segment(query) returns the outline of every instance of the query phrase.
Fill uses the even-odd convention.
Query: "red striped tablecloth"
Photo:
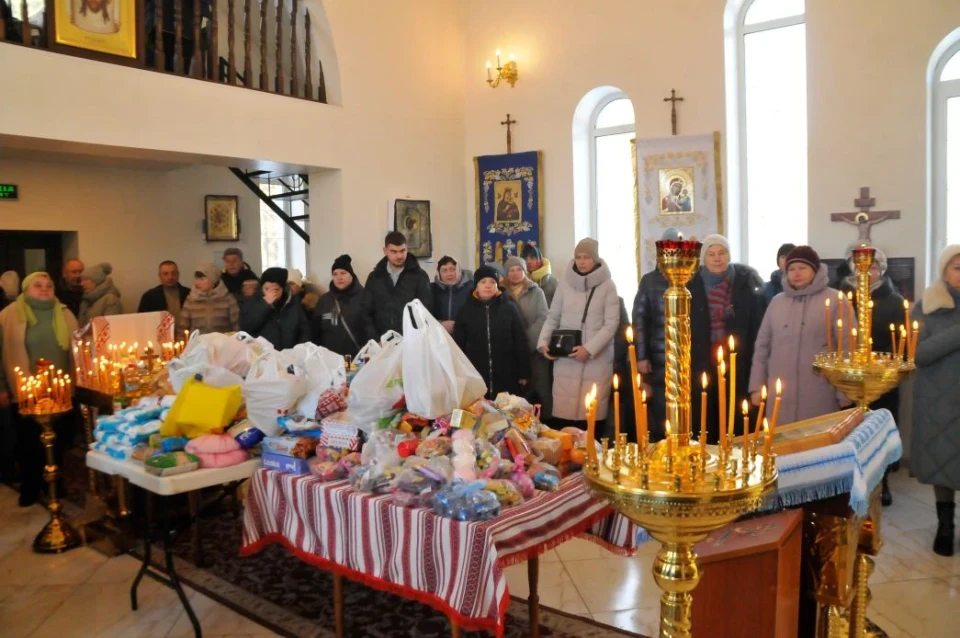
[[[504,568],[547,551],[575,536],[585,537],[622,554],[634,552],[637,527],[588,493],[579,474],[565,478],[556,492],[540,492],[522,504],[504,510],[495,520],[479,523],[464,523],[437,516],[426,508],[413,509],[394,506],[389,496],[373,496],[355,491],[346,480],[326,484],[308,475],[300,477],[261,468],[253,475],[244,518],[242,556],[252,555],[272,543],[280,543],[301,560],[377,588],[428,604],[467,629],[490,630],[501,636],[509,596]]]

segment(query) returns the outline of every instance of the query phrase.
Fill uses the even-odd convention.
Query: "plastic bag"
[[[302,377],[288,372],[282,359],[276,351],[267,351],[254,362],[242,387],[246,402],[247,416],[251,423],[267,436],[276,436],[281,431],[277,421],[278,413],[291,409],[306,392],[306,380]]]
[[[182,355],[168,363],[171,384],[178,393],[185,380],[197,372],[208,374],[212,368],[221,368],[241,377],[246,377],[253,362],[265,352],[274,350],[272,346],[267,340],[253,338],[249,334],[241,332],[231,336],[220,333],[212,333],[204,335],[193,334]]]
[[[374,340],[369,340],[358,352],[354,358],[354,362],[361,365],[365,363],[380,352],[382,349],[380,344]]]
[[[383,336],[381,350],[370,359],[357,374],[351,385],[348,400],[349,412],[353,425],[368,433],[372,432],[391,420],[403,404],[404,390],[402,379],[402,347],[403,339],[398,333],[391,331]]]
[[[190,378],[185,384],[168,413],[160,430],[162,436],[178,436],[183,434],[190,438],[210,433],[221,433],[234,419],[242,403],[241,388],[237,385],[224,388],[214,388],[195,378]]]
[[[332,389],[337,390],[346,385],[346,373],[343,356],[311,343],[303,343],[281,352],[284,363],[292,364],[298,369],[303,370],[307,385],[307,392],[297,405],[297,411],[306,416],[314,416],[319,399],[325,391]]]
[[[435,513],[441,516],[461,521],[479,521],[491,519],[499,515],[502,506],[496,494],[484,488],[485,481],[473,481],[465,483],[455,483],[435,493],[433,500],[433,506]]]
[[[408,380],[406,400],[408,409],[412,412],[433,419],[474,402],[486,394],[486,386],[481,376],[442,326],[417,299],[405,306],[403,324],[404,335],[403,348],[403,376]]]

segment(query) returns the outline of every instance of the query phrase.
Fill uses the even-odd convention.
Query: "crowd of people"
[[[433,282],[407,247],[403,233],[387,233],[382,258],[362,285],[347,254],[334,259],[328,290],[322,290],[294,269],[270,267],[257,277],[236,247],[225,250],[223,270],[208,262],[195,267],[190,288],[181,284],[178,264],[166,260],[159,265],[159,285],[143,294],[137,312],[169,311],[178,329],[204,333],[242,330],[284,349],[309,340],[340,354],[354,356],[366,342],[390,331],[403,332],[403,309],[418,299],[447,331],[484,378],[490,398],[503,391],[523,396],[540,406],[543,419],[556,425],[582,425],[586,418],[583,398],[595,383],[598,391],[597,417],[602,431],[610,405],[613,373],[627,384],[631,378],[624,329],[633,324],[638,362],[648,400],[651,440],[662,438],[666,412],[664,294],[669,284],[657,268],[642,276],[629,314],[595,239],[582,239],[557,274],[535,244],[499,264],[484,264],[471,273],[448,255],[439,260]],[[814,373],[810,362],[840,336],[824,314],[825,301],[857,287],[852,273],[831,284],[827,267],[812,247],[784,244],[777,253],[777,266],[766,283],[749,265],[733,263],[727,238],[713,233],[702,240],[701,265],[688,286],[691,293],[691,355],[694,377],[716,370],[718,347],[727,347],[731,335],[738,351],[735,385],[756,411],[763,387],[771,389],[779,378],[783,387],[779,422],[788,423],[824,415],[851,405],[851,400]],[[940,258],[939,277],[914,307],[914,317],[921,325],[916,354],[917,374],[912,472],[923,482],[935,485],[939,526],[934,548],[939,554],[953,553],[954,494],[960,486],[960,394],[953,389],[960,365],[960,246],[949,246]],[[14,272],[0,276],[6,308],[0,311],[0,408],[8,407],[14,366],[29,369],[39,356],[69,370],[69,333],[94,318],[122,312],[120,297],[107,262],[88,267],[71,258],[55,283],[46,273],[33,273],[20,284]],[[880,250],[870,272],[874,349],[891,350],[889,323],[896,323],[904,303],[886,273],[887,258]],[[703,406],[700,392],[692,392],[694,423],[707,411],[708,441],[718,440],[718,383],[708,383]],[[19,434],[21,464],[39,457],[37,437]],[[41,485],[38,470],[23,474],[25,501],[34,501]],[[899,390],[894,389],[872,404],[897,413]],[[632,392],[621,392],[621,415],[632,416]],[[884,477],[883,504],[893,502]],[[7,454],[2,470],[10,472],[9,446],[2,446]],[[678,239],[679,232],[671,227],[662,239]]]

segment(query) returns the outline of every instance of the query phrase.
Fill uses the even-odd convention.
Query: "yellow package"
[[[213,388],[194,378],[189,378],[182,387],[161,428],[161,433],[164,437],[171,436],[185,436],[192,438],[211,433],[222,433],[229,424],[233,422],[242,404],[241,386],[237,385],[223,388]]]

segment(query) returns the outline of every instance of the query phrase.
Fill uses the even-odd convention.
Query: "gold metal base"
[[[38,553],[61,553],[77,547],[81,545],[80,535],[65,521],[58,515],[52,515],[50,520],[36,537],[33,544],[33,550]]]
[[[61,553],[77,547],[81,544],[81,536],[61,517],[62,505],[57,497],[56,482],[59,472],[54,453],[54,447],[56,435],[53,425],[54,420],[67,412],[55,413],[27,413],[23,416],[32,416],[41,427],[42,431],[40,438],[46,453],[46,464],[44,470],[44,478],[48,485],[48,499],[47,508],[50,514],[50,520],[36,537],[33,544],[34,551],[40,553]]]

